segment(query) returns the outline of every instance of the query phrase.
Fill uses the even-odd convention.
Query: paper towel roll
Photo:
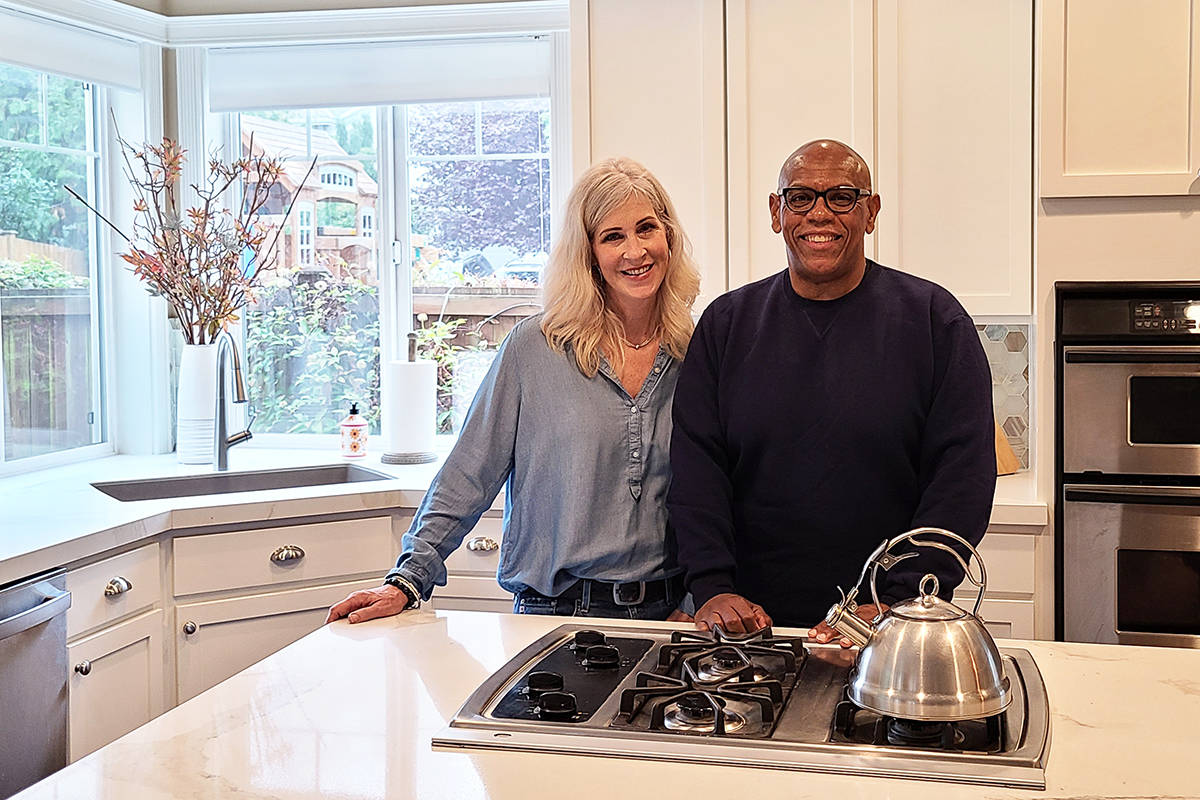
[[[423,463],[434,459],[434,438],[436,431],[436,385],[437,365],[435,361],[422,360],[418,361],[392,361],[384,364],[382,378],[382,434],[384,453],[382,460],[386,463]]]

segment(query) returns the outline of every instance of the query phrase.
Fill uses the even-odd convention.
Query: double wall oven
[[[1200,283],[1061,283],[1056,285],[1057,507],[1057,630],[1066,641],[1200,647]]]

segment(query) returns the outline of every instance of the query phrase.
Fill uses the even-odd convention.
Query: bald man
[[[864,159],[843,143],[822,139],[801,146],[782,164],[777,191],[768,197],[772,229],[784,239],[787,269],[719,297],[703,312],[681,370],[673,405],[672,480],[667,502],[698,625],[742,634],[768,625],[815,626],[810,635],[823,642],[836,637],[820,620],[860,572],[864,560],[883,539],[923,525],[946,528],[977,544],[986,530],[996,482],[990,371],[972,319],[950,293],[934,283],[867,260],[864,237],[873,231],[881,206]],[[916,596],[922,575],[935,573],[947,599],[964,576],[952,556],[922,549],[921,557],[905,560],[879,580],[883,605]],[[859,614],[870,619],[878,609],[863,605]]]

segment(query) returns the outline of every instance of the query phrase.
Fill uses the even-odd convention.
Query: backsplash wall
[[[1028,469],[1030,464],[1029,343],[1030,324],[975,324],[988,360],[992,376],[993,404],[995,416],[1023,469]]]

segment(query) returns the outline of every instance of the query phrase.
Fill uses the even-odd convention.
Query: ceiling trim
[[[0,7],[123,38],[168,47],[203,46],[207,47],[348,42],[486,35],[492,36],[568,30],[569,0],[522,0],[517,2],[467,3],[456,5],[395,7],[391,8],[228,14],[170,17],[112,0],[0,0]]]

